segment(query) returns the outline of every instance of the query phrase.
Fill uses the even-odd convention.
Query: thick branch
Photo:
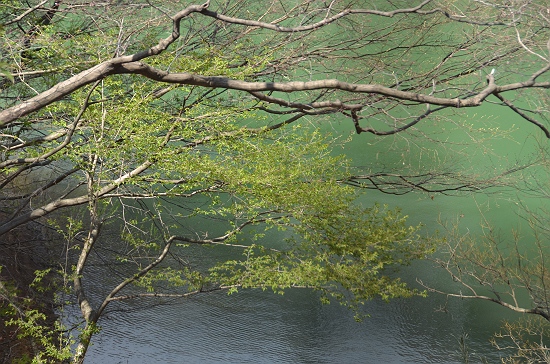
[[[102,79],[114,73],[115,67],[118,64],[138,61],[148,57],[160,54],[162,52],[180,36],[179,29],[181,20],[186,17],[195,12],[200,12],[209,6],[208,2],[202,5],[192,5],[178,13],[173,18],[173,28],[172,32],[167,38],[160,40],[158,44],[152,47],[131,55],[118,57],[100,64],[84,71],[58,84],[46,91],[41,93],[30,99],[10,108],[4,110],[0,112],[0,127],[7,125],[11,122],[19,118],[41,109],[83,87],[89,84]]]
[[[360,109],[365,106],[362,104],[350,104],[344,103],[340,100],[328,101],[314,102],[306,104],[302,103],[294,102],[287,101],[283,99],[264,94],[260,92],[248,92],[252,95],[258,99],[270,103],[275,104],[286,107],[294,108],[302,110],[309,110],[314,109],[329,108],[343,110],[356,110]]]
[[[225,17],[207,10],[208,2],[200,6],[190,6],[173,17],[173,33],[153,47],[132,55],[114,58],[82,72],[58,84],[52,88],[20,104],[0,112],[0,127],[8,125],[15,120],[38,110],[70,94],[83,86],[114,74],[140,74],[155,81],[188,85],[239,90],[248,92],[265,101],[283,105],[280,99],[258,93],[264,91],[295,92],[317,90],[340,90],[354,93],[375,94],[396,99],[447,107],[472,107],[480,105],[490,94],[530,87],[550,88],[550,82],[536,82],[535,78],[546,71],[547,67],[541,70],[528,80],[501,86],[495,84],[493,75],[488,76],[488,86],[464,100],[457,97],[449,98],[442,98],[415,92],[401,90],[376,84],[357,84],[345,82],[335,79],[318,80],[305,82],[250,82],[215,76],[204,76],[188,73],[169,73],[136,61],[159,54],[179,37],[180,20],[194,12],[200,12],[204,15],[213,16],[225,21],[237,22],[244,25],[265,26],[274,30],[283,29],[277,25]],[[401,12],[415,12],[430,1],[425,1],[417,7],[397,10],[389,13],[366,10],[347,10],[341,13],[341,17],[353,13],[367,13],[388,16]],[[324,107],[352,109],[358,109],[360,105],[348,105],[335,101],[326,101],[308,105],[313,108]],[[331,16],[317,25],[320,26],[328,21],[334,21]],[[300,108],[304,110],[309,106],[301,103]],[[295,31],[304,30],[300,28],[291,28]]]
[[[487,87],[474,96],[466,99],[452,98],[443,98],[412,92],[404,91],[376,84],[362,84],[350,83],[334,79],[329,79],[309,81],[275,82],[252,82],[216,76],[205,76],[189,73],[169,73],[152,67],[141,62],[133,62],[119,65],[116,73],[140,74],[151,79],[162,82],[218,88],[224,88],[251,92],[267,91],[292,92],[334,89],[354,93],[377,94],[398,99],[443,106],[458,107],[467,107],[478,106],[492,93],[501,89],[495,85],[493,78]],[[550,87],[550,83],[545,87]]]

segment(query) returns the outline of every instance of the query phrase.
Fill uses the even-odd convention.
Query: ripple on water
[[[377,301],[370,302],[365,308],[372,316],[359,324],[354,321],[351,312],[336,304],[321,306],[315,293],[308,291],[290,291],[283,296],[261,291],[245,291],[228,297],[224,292],[192,297],[177,304],[113,314],[101,322],[102,329],[90,351],[86,363],[262,363],[460,363],[458,338],[471,327],[471,310],[459,300],[454,302],[448,313],[433,312],[438,305],[437,299],[426,300],[419,298],[393,301],[389,304]]]

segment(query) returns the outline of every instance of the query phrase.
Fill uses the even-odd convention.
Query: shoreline
[[[2,236],[0,246],[0,363],[4,364],[11,363],[15,360],[26,358],[32,359],[39,348],[39,344],[30,338],[18,338],[21,329],[14,325],[7,326],[4,322],[12,318],[16,319],[22,316],[20,312],[32,309],[38,310],[47,316],[47,324],[51,325],[56,318],[54,299],[54,292],[50,289],[42,291],[30,286],[35,278],[35,271],[48,268],[47,250],[44,245],[46,241],[37,227],[31,228],[25,225]],[[17,310],[6,310],[14,305],[18,306]],[[46,280],[43,285],[49,288],[50,283]],[[9,311],[16,311],[11,315]]]

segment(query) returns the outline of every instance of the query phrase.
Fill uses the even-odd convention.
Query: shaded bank
[[[48,251],[45,245],[46,239],[39,226],[35,226],[16,229],[7,234],[3,235],[0,244],[0,363],[11,363],[18,359],[32,358],[40,349],[40,345],[36,341],[27,337],[21,338],[21,329],[13,325],[6,325],[6,320],[22,318],[26,310],[35,309],[45,314],[47,318],[44,324],[53,324],[55,319],[54,292],[50,289],[44,290],[32,285],[36,271],[46,269],[48,265]],[[47,278],[39,287],[49,288],[51,281]],[[1,221],[5,216],[0,216]]]

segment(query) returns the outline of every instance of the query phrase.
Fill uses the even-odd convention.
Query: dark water
[[[313,292],[294,290],[282,296],[260,291],[249,291],[229,296],[224,293],[209,294],[188,299],[179,304],[127,312],[114,312],[101,321],[102,330],[88,354],[86,363],[349,363],[461,363],[458,340],[461,335],[467,334],[471,359],[482,356],[492,362],[498,361],[498,354],[491,350],[487,339],[498,327],[499,321],[507,312],[486,304],[478,304],[468,301],[450,301],[447,312],[437,312],[438,306],[445,304],[441,297],[398,300],[388,303],[374,301],[366,305],[364,310],[372,316],[359,323],[355,322],[349,310],[337,305],[322,305]]]

